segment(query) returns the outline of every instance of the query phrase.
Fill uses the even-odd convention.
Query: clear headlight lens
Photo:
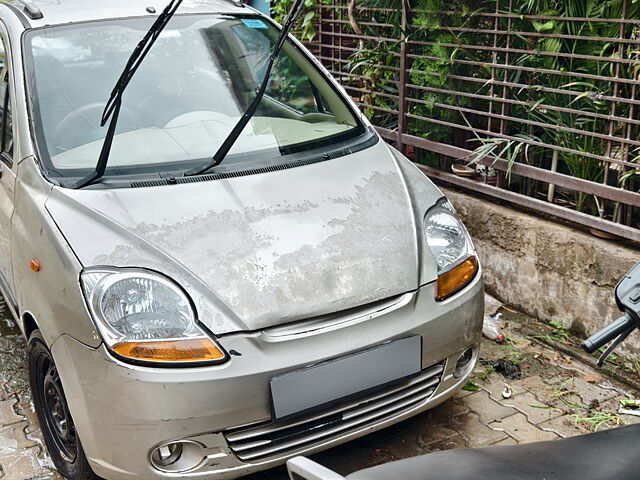
[[[436,299],[442,300],[454,294],[464,287],[474,278],[478,268],[478,264],[471,241],[466,229],[460,220],[449,202],[443,199],[427,212],[424,221],[424,230],[425,238],[438,267],[438,280],[436,286]]]
[[[463,257],[467,255],[470,249],[470,243],[464,226],[455,213],[448,201],[441,201],[434,207],[427,212],[424,223],[427,243],[437,263],[439,271],[443,271],[460,261]]]
[[[187,296],[174,284],[160,275],[145,271],[128,269],[124,270],[85,270],[80,277],[90,311],[107,346],[116,354],[134,360],[145,362],[168,362],[173,363],[214,362],[224,360],[226,356],[222,349],[197,325],[195,313]]]

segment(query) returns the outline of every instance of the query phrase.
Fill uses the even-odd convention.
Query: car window
[[[268,88],[266,94],[283,104],[302,113],[317,113],[332,114],[321,94],[317,91],[308,77],[290,57],[285,56],[279,58],[274,67],[271,80]]]
[[[279,32],[268,20],[257,17],[183,14],[175,16],[161,34],[133,78],[125,93],[111,153],[107,175],[184,171],[200,164],[217,150],[255,96]],[[40,28],[25,33],[25,65],[30,78],[28,95],[40,157],[52,176],[76,178],[95,166],[107,130],[99,122],[105,103],[129,56],[150,25],[151,18],[133,18]],[[270,84],[257,112],[230,151],[224,167],[255,162],[276,162],[289,153],[298,153],[357,138],[365,131],[351,107],[327,78],[293,42],[286,42],[274,70]]]
[[[281,55],[276,61],[272,70],[271,78],[265,94],[280,103],[301,113],[321,113],[332,114],[325,100],[309,78],[292,58],[286,55]],[[242,28],[244,25],[236,25],[230,29],[241,40],[238,44],[242,51],[256,84],[262,83],[272,46],[272,41],[258,29]]]
[[[6,56],[5,40],[0,38],[0,62],[1,66],[0,71],[0,152],[3,154],[0,156],[5,163],[12,164],[11,158],[13,153],[13,142],[12,117],[10,97],[8,64]]]

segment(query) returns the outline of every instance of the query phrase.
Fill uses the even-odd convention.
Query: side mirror
[[[626,313],[635,320],[636,325],[640,326],[640,263],[638,263],[622,278],[616,287],[615,292],[616,302],[620,310]]]

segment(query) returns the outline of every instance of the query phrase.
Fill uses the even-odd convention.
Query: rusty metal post
[[[500,24],[500,18],[496,16],[494,20],[493,45],[492,60],[492,64],[494,65],[497,64],[498,57],[497,46],[498,33]],[[493,66],[491,68],[491,79],[489,95],[492,99],[489,101],[488,112],[493,114],[493,99],[495,91],[495,86],[496,68]],[[492,133],[492,123],[493,117],[489,117],[487,120],[487,131]],[[496,0],[495,14],[499,13],[500,0]]]
[[[604,166],[603,179],[602,183],[607,185],[608,181],[610,163],[605,162]],[[595,197],[598,207],[600,217],[604,218],[606,203],[605,201],[599,202],[597,197]],[[608,139],[607,146],[606,157],[611,158],[612,154],[612,141]],[[618,80],[620,78],[621,64],[616,62],[615,71],[615,79]],[[625,24],[621,22],[619,30],[619,38],[624,40],[625,28]],[[617,102],[612,102],[610,113],[611,117],[615,117],[617,109]],[[619,58],[623,58],[625,46],[623,42],[619,44],[618,52]],[[626,19],[627,7],[627,0],[623,0],[622,13],[622,19]],[[618,96],[620,84],[616,81],[614,83],[613,94],[614,98]],[[612,119],[609,123],[609,136],[613,136],[615,127],[615,123]],[[624,158],[625,156],[626,145],[619,143],[620,154],[621,152]],[[618,211],[620,205],[616,205],[615,210]]]
[[[623,219],[622,212],[619,212],[618,217],[613,219],[614,221],[631,226],[633,217],[633,205],[626,204],[626,214]],[[632,122],[627,122],[625,126],[625,137],[628,141],[632,138],[634,131],[634,126]],[[635,100],[636,96],[638,75],[637,70],[634,69],[633,77],[636,81],[632,85],[630,100]],[[629,161],[630,151],[628,143],[623,151],[622,160]],[[629,114],[628,116],[629,120],[633,120],[635,115],[635,105],[631,104],[629,107]],[[622,166],[619,170],[622,175],[631,169],[626,166]],[[625,11],[622,18],[626,18],[627,0],[625,0],[623,7]]]
[[[626,216],[624,220],[624,224],[631,226],[632,224],[633,209],[633,205],[626,205]],[[626,124],[626,139],[629,140],[632,138],[634,127],[630,122]],[[629,119],[632,120],[635,114],[635,105],[631,104],[629,108]],[[636,89],[637,85],[634,83],[632,86],[631,95],[631,99],[635,99],[636,95]],[[627,146],[623,160],[629,161],[629,150]],[[622,174],[627,172],[631,169],[627,166],[622,166]],[[613,219],[621,224],[621,219]]]
[[[407,71],[408,67],[407,46],[407,35],[409,22],[408,19],[410,7],[409,0],[402,0],[401,22],[400,43],[400,59],[398,113],[398,120],[397,143],[398,150],[406,155],[406,146],[403,140],[403,135],[408,132],[407,111],[407,88],[408,78]]]
[[[500,134],[504,135],[507,129],[506,120],[505,120],[509,113],[508,108],[508,103],[503,101],[501,105]],[[503,185],[505,178],[505,174],[500,171],[497,175],[497,188],[504,188]],[[505,100],[510,96],[509,93],[510,91],[508,86],[504,85],[502,89],[502,99]],[[511,49],[511,34],[506,34],[506,49]],[[503,82],[507,84],[509,77],[509,69],[504,69]],[[509,16],[507,20],[507,32],[511,32],[512,22],[512,18]],[[509,65],[510,54],[507,50],[505,54],[504,64]],[[509,0],[508,13],[512,14],[512,0]],[[497,0],[497,8],[499,8],[500,1]]]

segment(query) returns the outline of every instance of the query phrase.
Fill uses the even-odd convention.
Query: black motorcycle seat
[[[518,480],[640,480],[640,424],[605,431],[557,440],[525,444],[471,449],[457,449],[432,453],[376,466],[350,474],[346,478],[350,480],[470,480],[501,479]]]

